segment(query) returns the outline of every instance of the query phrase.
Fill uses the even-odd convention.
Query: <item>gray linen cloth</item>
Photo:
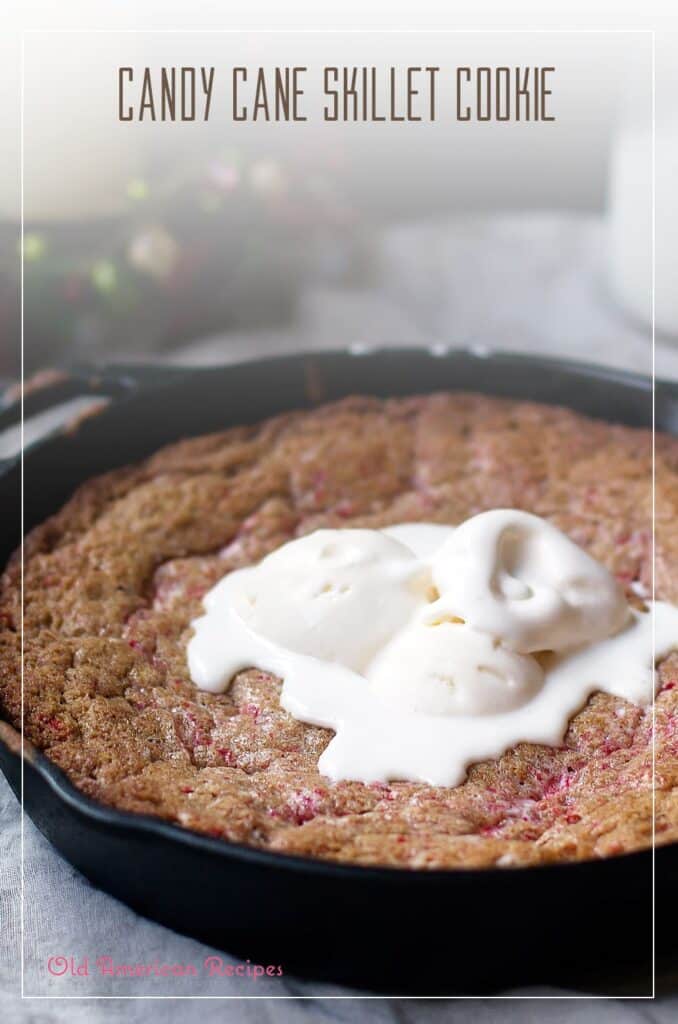
[[[656,1001],[582,998],[585,994],[545,988],[516,989],[505,993],[514,999],[442,1000],[363,999],[359,993],[340,987],[295,979],[183,978],[144,979],[50,976],[46,964],[50,956],[74,956],[79,963],[84,956],[110,955],[118,962],[202,963],[214,950],[145,919],[89,884],[67,863],[59,857],[27,818],[25,822],[25,931],[24,996],[42,995],[46,999],[20,998],[20,807],[5,782],[0,778],[0,1020],[5,1024],[108,1024],[115,1022],[176,1024],[194,1020],[209,1024],[213,1021],[255,1024],[366,1020],[378,1024],[436,1024],[445,1020],[484,1024],[552,1024],[633,1024],[640,1021],[667,1024],[676,1020],[678,997],[670,995],[672,979],[659,978],[663,995]],[[186,995],[242,996],[246,999],[192,1000],[110,999],[120,995]],[[83,999],[93,994],[109,999]],[[222,952],[225,961],[238,962]]]

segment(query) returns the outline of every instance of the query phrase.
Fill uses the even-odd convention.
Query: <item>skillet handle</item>
[[[24,388],[24,441],[25,449],[77,418],[86,415],[102,404],[121,399],[142,389],[152,389],[186,373],[182,368],[164,367],[141,364],[123,365],[100,368],[76,367],[66,370],[45,370],[26,381]],[[4,398],[0,398],[0,474],[16,462],[20,456],[21,436],[21,416],[20,385],[6,390]]]

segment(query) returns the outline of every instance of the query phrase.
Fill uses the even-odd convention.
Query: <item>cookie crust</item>
[[[472,765],[464,785],[451,789],[415,784],[332,783],[317,773],[317,760],[333,734],[296,721],[279,707],[280,681],[257,670],[241,672],[225,695],[197,692],[187,675],[186,644],[203,595],[225,572],[251,564],[282,543],[319,527],[379,526],[419,520],[454,524],[487,508],[516,507],[546,517],[612,570],[637,604],[631,583],[650,588],[652,575],[651,436],[648,432],[596,421],[562,408],[456,392],[384,401],[358,397],[171,445],[144,462],[88,481],[57,514],[32,532],[25,541],[25,736],[63,769],[81,791],[104,804],[160,817],[192,830],[265,849],[359,864],[423,868],[515,866],[609,856],[650,846],[652,833],[652,714],[616,698],[597,693],[572,721],[560,749],[521,744],[496,761]],[[660,665],[661,688],[656,703],[656,842],[678,841],[678,656],[675,652]],[[678,438],[656,437],[656,597],[678,603]],[[0,716],[20,728],[20,561],[16,554],[0,583]]]

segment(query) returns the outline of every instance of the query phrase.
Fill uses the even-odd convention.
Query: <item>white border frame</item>
[[[20,527],[22,531],[22,552],[20,556],[20,601],[22,605],[22,635],[20,639],[20,674],[22,721],[20,732],[20,804],[22,808],[20,819],[20,998],[56,1000],[202,1000],[207,1001],[268,999],[272,1000],[301,999],[340,999],[379,1000],[387,999],[538,1000],[616,999],[627,1001],[654,999],[656,991],[655,934],[655,859],[656,767],[655,696],[651,706],[652,740],[652,767],[651,890],[652,894],[651,929],[652,986],[649,995],[608,995],[592,994],[550,995],[397,995],[352,994],[348,995],[32,995],[25,991],[25,895],[24,726],[24,519],[25,500],[24,479],[24,348],[24,244],[25,224],[24,201],[24,158],[26,37],[34,35],[331,35],[413,35],[634,35],[651,37],[651,139],[650,143],[651,157],[651,404],[651,594],[653,603],[655,591],[655,500],[656,496],[655,401],[655,323],[656,225],[655,168],[656,146],[656,33],[654,29],[437,29],[432,26],[425,29],[280,29],[95,29],[25,29],[20,40],[20,80],[19,171],[20,175],[19,266],[20,305],[19,309],[21,394],[20,405],[22,452],[20,459]],[[652,664],[654,664],[656,648],[654,614],[652,610]]]

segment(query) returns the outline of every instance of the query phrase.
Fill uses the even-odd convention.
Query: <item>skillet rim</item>
[[[396,884],[430,885],[482,878],[505,878],[534,873],[555,875],[579,870],[600,871],[608,864],[640,868],[642,861],[678,859],[678,841],[607,857],[510,867],[426,869],[352,864],[326,859],[285,854],[209,836],[150,815],[122,810],[99,802],[80,791],[56,764],[25,740],[23,767],[34,770],[64,805],[92,822],[122,832],[127,830],[150,834],[212,856],[217,855],[233,861],[245,860],[251,864],[325,876],[379,881]],[[113,408],[139,395],[156,374],[163,379],[152,390],[215,371],[249,367],[265,372],[278,365],[304,365],[306,361],[330,362],[334,359],[388,358],[394,356],[428,359],[443,363],[456,356],[476,361],[487,367],[513,366],[569,373],[601,383],[607,381],[638,392],[652,393],[652,377],[632,371],[574,360],[486,348],[447,348],[442,354],[433,347],[372,345],[358,349],[342,348],[303,351],[255,359],[245,359],[217,366],[178,366],[148,362],[100,368],[78,367],[68,372],[85,387],[113,391]],[[21,772],[22,756],[0,731],[1,760],[15,761],[15,769]],[[678,381],[655,379],[655,389],[678,403]],[[10,472],[19,462],[19,457],[0,464],[0,478]],[[52,435],[29,446],[24,455],[49,444]],[[20,740],[21,734],[2,718],[0,723]],[[20,796],[1,762],[0,767],[19,800]],[[563,404],[534,398],[550,405]],[[86,429],[87,420],[77,430]],[[356,389],[356,394],[370,394]]]
[[[454,883],[490,877],[495,880],[530,874],[550,875],[554,882],[556,875],[572,874],[578,870],[601,871],[609,864],[615,864],[617,869],[649,867],[653,857],[666,863],[673,857],[678,867],[678,842],[657,845],[607,857],[503,867],[427,869],[355,864],[327,859],[281,853],[203,834],[151,815],[122,810],[99,802],[78,790],[65,773],[38,750],[30,750],[31,744],[27,740],[24,755],[24,770],[34,770],[40,778],[68,809],[84,817],[96,825],[104,825],[118,833],[132,832],[149,834],[171,843],[176,842],[197,852],[224,858],[228,861],[246,861],[254,866],[279,868],[294,873],[313,874],[318,876],[399,884],[429,885]],[[1,755],[15,760],[17,771],[21,769],[21,755],[0,735]],[[19,801],[20,797],[5,771],[0,759],[0,767]],[[19,739],[20,734],[10,727]],[[32,819],[24,806],[24,813]]]

